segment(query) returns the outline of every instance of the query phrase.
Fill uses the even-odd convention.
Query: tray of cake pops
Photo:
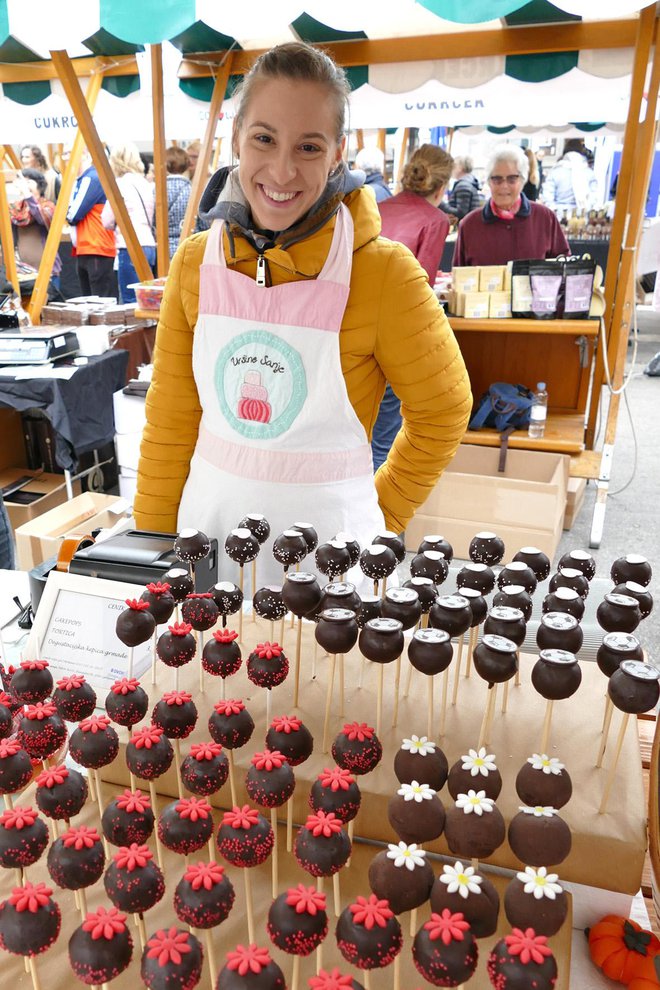
[[[569,987],[571,902],[568,881],[634,892],[639,887],[645,843],[645,812],[634,718],[658,704],[660,673],[645,657],[638,627],[652,610],[650,564],[634,553],[611,565],[613,588],[597,607],[603,636],[596,663],[580,663],[584,606],[595,571],[594,558],[579,549],[565,555],[550,579],[550,560],[536,548],[524,547],[503,567],[504,543],[493,533],[478,533],[470,544],[470,559],[446,588],[453,548],[439,535],[425,537],[399,585],[405,554],[400,538],[384,532],[363,548],[346,532],[321,545],[312,524],[299,523],[272,539],[266,518],[250,513],[227,537],[224,549],[237,581],[223,580],[205,593],[194,592],[194,566],[210,551],[207,537],[187,529],[174,540],[179,565],[125,603],[115,634],[129,650],[151,641],[154,661],[140,683],[130,668],[102,699],[75,670],[55,683],[46,659],[27,659],[6,674],[0,701],[0,790],[7,808],[0,817],[0,947],[7,952],[2,971],[52,988],[72,986],[71,975],[90,986],[192,988],[202,981],[219,990],[450,986],[536,988]],[[258,585],[259,554],[267,551],[283,567],[281,584]],[[543,596],[536,654],[519,652],[539,593]]]

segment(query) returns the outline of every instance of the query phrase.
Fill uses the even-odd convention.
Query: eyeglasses
[[[494,175],[489,177],[489,181],[495,185],[499,186],[505,183],[509,185],[515,185],[522,176],[519,174],[506,175],[508,176]]]

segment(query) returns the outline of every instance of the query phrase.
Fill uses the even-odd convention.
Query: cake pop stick
[[[441,712],[439,734],[442,736],[445,732],[446,714],[448,690],[449,666],[443,671],[442,697]]]
[[[596,763],[597,768],[601,767],[607,744],[614,707],[610,699],[608,698],[602,730],[602,736]]]
[[[277,897],[279,885],[278,858],[277,825],[277,817],[276,808],[272,807],[270,812],[271,822],[271,826],[275,839],[271,856],[272,878],[272,893],[273,899]]]
[[[599,814],[604,814],[606,810],[611,790],[615,779],[617,766],[623,744],[628,723],[630,717],[630,713],[625,713],[622,718],[621,724],[611,765],[607,778],[605,787],[599,809]]]
[[[324,722],[322,752],[327,753],[329,749],[329,739],[330,717],[333,691],[334,687],[335,670],[337,657],[333,652],[330,656],[330,668],[327,680],[326,699]]]
[[[157,661],[156,646],[158,635],[157,628],[154,628],[154,631],[152,639],[152,652],[151,675],[151,682],[152,686],[156,684],[156,667]]]
[[[177,786],[179,798],[183,798],[184,794],[181,776],[181,761],[180,740],[177,738],[173,739],[174,759],[177,782]]]
[[[545,754],[548,750],[548,744],[554,701],[548,699],[546,706],[546,710],[543,727],[540,752]]]
[[[427,719],[427,735],[430,739],[434,734],[433,730],[434,716],[434,678],[432,675],[428,680],[428,696]],[[410,669],[414,669],[411,665]]]
[[[211,990],[214,990],[216,982],[217,974],[218,970],[212,934],[211,929],[206,929],[204,933],[205,937],[205,945],[209,967]],[[253,561],[253,568],[255,566]]]
[[[452,705],[456,706],[458,695],[458,689],[459,685],[463,651],[464,639],[465,634],[463,632],[460,636],[459,643],[458,654],[455,667],[452,697]]]
[[[479,750],[487,741],[491,722],[495,706],[495,702],[497,690],[497,683],[489,685],[487,706],[484,712],[479,737],[478,746]]]

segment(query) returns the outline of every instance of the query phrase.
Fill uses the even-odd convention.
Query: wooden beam
[[[363,129],[359,128],[355,130],[356,143],[356,147],[357,153],[364,148],[364,134]]]
[[[218,69],[209,106],[209,116],[206,129],[192,183],[191,191],[181,231],[181,241],[192,232],[202,192],[207,182],[207,176],[218,119],[230,74],[233,70],[234,53],[229,51],[224,62]]]
[[[219,166],[219,161],[221,153],[222,147],[223,137],[218,137],[214,146],[212,162],[211,167],[211,171],[215,172]]]
[[[139,280],[144,281],[151,279],[153,275],[136,234],[101,141],[78,80],[73,70],[71,59],[65,51],[52,51],[51,57],[56,67],[68,101],[77,119],[79,127],[98,173],[102,186],[111,205]]]
[[[105,75],[112,76],[134,75],[139,73],[135,56],[131,56],[101,57],[90,57],[78,58],[72,61],[73,70],[76,76],[83,77],[89,77],[98,73],[99,67],[103,67]],[[41,62],[0,63],[0,83],[53,80],[58,78],[57,72],[52,61]]]
[[[395,190],[398,190],[403,170],[405,166],[410,138],[410,128],[405,128],[403,132],[399,154],[395,172],[393,179]]]
[[[20,299],[20,284],[18,278],[11,221],[6,190],[6,178],[4,174],[0,174],[0,243],[7,277]]]
[[[22,164],[19,158],[14,149],[11,145],[3,145],[3,155],[8,158],[12,165],[17,170],[22,168]]]
[[[157,254],[157,268],[158,276],[166,276],[169,269],[169,248],[168,209],[165,128],[162,59],[162,44],[150,45],[151,57],[153,129],[154,137],[153,141],[155,185],[155,207]]]
[[[377,146],[380,151],[385,155],[386,145],[386,128],[379,128],[377,136]]]

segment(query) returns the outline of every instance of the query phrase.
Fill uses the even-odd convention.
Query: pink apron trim
[[[330,452],[316,451],[287,451],[250,447],[228,441],[213,434],[202,423],[199,430],[196,453],[206,461],[230,474],[249,480],[290,484],[327,484],[370,475],[373,470],[371,447],[367,444],[351,449]]]

